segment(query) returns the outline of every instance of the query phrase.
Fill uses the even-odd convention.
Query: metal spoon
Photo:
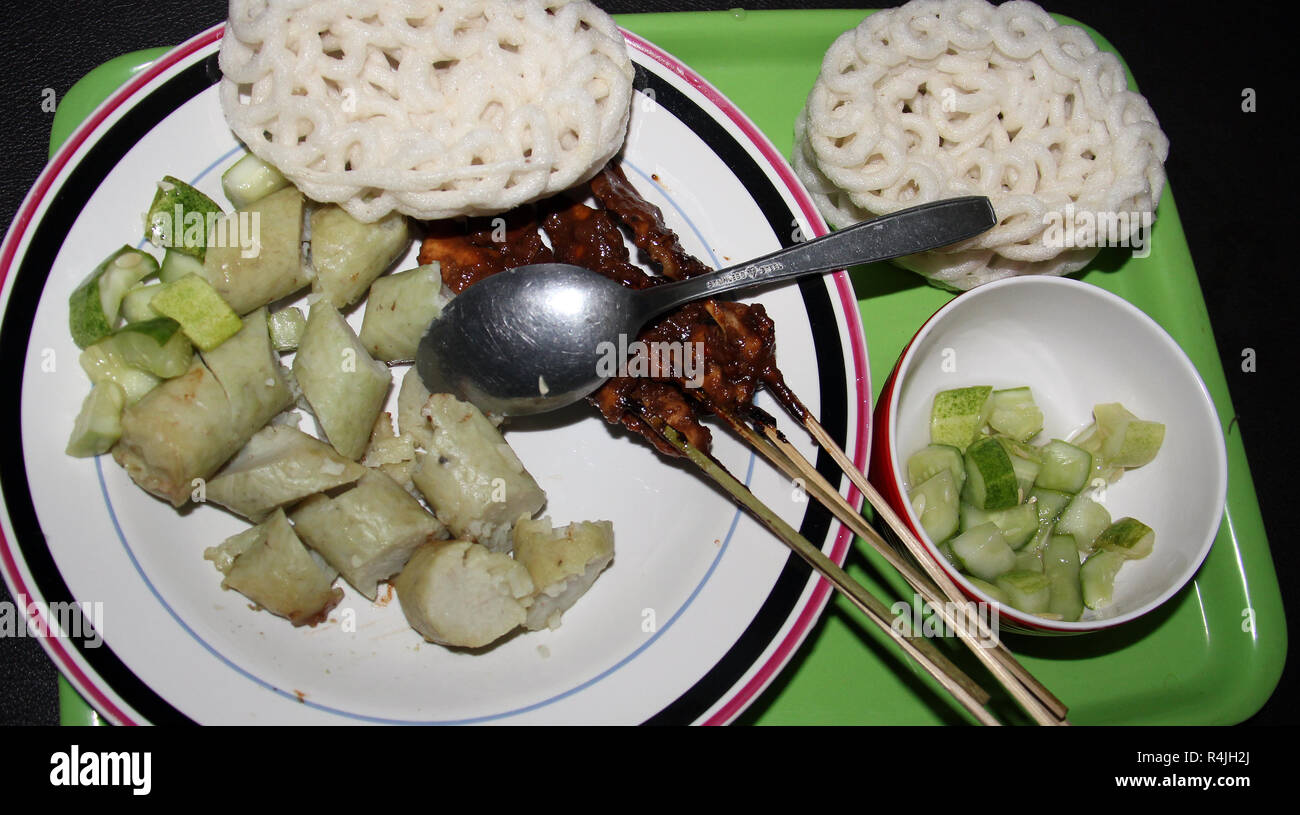
[[[525,415],[560,409],[594,392],[608,375],[609,353],[632,344],[641,328],[655,316],[690,301],[864,263],[879,261],[945,246],[980,234],[995,226],[996,216],[987,197],[964,197],[925,204],[876,218],[717,272],[641,290],[632,290],[583,267],[558,263],[527,265],[486,277],[455,297],[422,338],[414,364],[431,393],[452,393],[488,412],[504,415]]]

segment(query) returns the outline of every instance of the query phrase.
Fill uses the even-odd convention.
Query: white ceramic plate
[[[615,522],[616,561],[555,630],[517,635],[485,653],[460,653],[427,644],[407,625],[396,601],[375,606],[345,585],[346,598],[324,624],[298,630],[225,590],[202,552],[247,524],[210,505],[179,513],[137,488],[109,457],[78,461],[62,452],[87,385],[67,329],[67,297],[91,268],[122,243],[137,244],[155,180],[175,174],[221,201],[220,174],[241,152],[221,116],[215,86],[219,26],[167,54],[101,106],[56,156],[26,200],[0,255],[4,381],[21,384],[21,428],[1,457],[3,527],[0,561],[12,594],[28,599],[38,624],[71,600],[87,605],[100,637],[48,636],[42,641],[57,665],[100,713],[113,722],[338,723],[728,722],[744,709],[786,663],[825,604],[827,588],[773,538],[690,470],[656,455],[644,442],[609,427],[584,405],[549,418],[515,423],[506,436],[549,496],[547,511],[557,521],[604,518]],[[783,160],[744,115],[688,68],[630,33],[638,90],[624,163],[628,175],[697,256],[718,266],[757,256],[825,228]],[[869,380],[857,306],[843,274],[770,290],[760,297],[778,325],[779,362],[792,387],[863,465],[868,451]],[[850,539],[828,516],[723,431],[717,430],[715,454],[768,504],[841,562]],[[786,429],[813,458],[804,433]]]

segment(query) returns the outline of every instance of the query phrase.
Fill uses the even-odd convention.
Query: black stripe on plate
[[[131,107],[89,150],[54,194],[47,210],[35,226],[33,237],[16,270],[6,313],[0,328],[0,381],[18,383],[14,393],[21,394],[29,340],[39,300],[51,269],[71,227],[104,179],[141,137],[181,105],[215,83],[213,70],[206,63],[215,63],[216,55],[186,68]],[[44,602],[73,602],[73,596],[54,562],[35,512],[26,470],[21,431],[0,455],[0,480],[15,536],[14,542],[30,572]],[[90,649],[79,638],[62,641],[75,647],[88,664],[122,699],[150,722],[161,724],[191,724],[195,723],[140,680],[104,642]],[[20,426],[20,410],[16,398],[9,403],[16,414],[12,426]]]
[[[693,723],[729,692],[766,650],[794,609],[809,579],[809,567],[792,553],[768,596],[747,629],[703,678],[644,724],[672,725]],[[797,220],[781,194],[750,153],[707,112],[659,76],[636,64],[635,89],[652,92],[654,101],[669,111],[701,138],[724,161],[753,197],[782,247],[794,245]],[[844,445],[848,418],[845,360],[834,311],[823,277],[801,279],[799,286],[812,330],[820,385],[821,423],[839,444]],[[831,515],[819,504],[810,500],[799,532],[811,541],[823,541],[830,529]],[[832,484],[839,484],[843,476],[829,455],[819,450],[816,467]]]

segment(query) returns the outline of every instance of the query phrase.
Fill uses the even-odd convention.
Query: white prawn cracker
[[[1168,142],[1145,98],[1128,90],[1124,68],[1113,54],[1101,52],[1082,28],[1060,25],[1034,3],[1015,1],[996,7],[982,0],[914,0],[899,8],[878,12],[838,38],[825,55],[820,75],[796,124],[795,169],[829,223],[838,228],[921,203],[961,195],[987,195],[992,202],[1000,223],[988,233],[944,249],[906,257],[898,262],[945,288],[964,290],[1000,278],[1022,274],[1066,274],[1083,268],[1103,245],[1134,245],[1143,238],[1136,231],[1150,226],[1164,186]],[[1095,224],[1085,240],[1066,240],[1085,219]]]
[[[220,54],[222,107],[233,132],[259,157],[275,166],[312,200],[339,204],[356,219],[370,223],[395,210],[422,220],[495,213],[556,193],[589,179],[620,149],[626,134],[634,72],[621,34],[609,16],[585,0],[233,0]]]

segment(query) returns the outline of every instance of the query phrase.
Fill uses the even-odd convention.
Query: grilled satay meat
[[[768,387],[774,396],[799,417],[807,411],[787,386],[775,362],[774,326],[761,305],[749,306],[728,301],[706,300],[700,304],[721,332],[705,332],[719,341],[706,347],[705,393],[713,405],[742,416],[760,382]],[[675,281],[714,271],[683,248],[676,234],[664,223],[661,210],[644,199],[627,178],[620,166],[611,162],[590,183],[592,193],[607,211],[614,213],[630,231],[634,244],[660,266],[664,276]],[[688,306],[668,317],[677,335],[669,339],[684,340],[686,316],[699,328],[709,324],[703,315]],[[661,323],[650,328],[649,333],[658,333]],[[692,335],[693,339],[709,340]]]
[[[552,199],[551,211],[542,220],[542,227],[550,240],[555,260],[580,266],[597,272],[629,288],[642,289],[663,282],[632,263],[620,229],[611,216],[605,211],[592,208],[581,203]]]
[[[605,169],[591,180],[590,185],[593,194],[606,210],[614,213],[629,229],[634,243],[660,266],[664,277],[675,280],[714,271],[684,250],[676,234],[665,225],[659,208],[645,200],[627,179],[620,166],[611,162]]]
[[[680,455],[655,430],[666,426],[676,429],[695,448],[708,452],[712,437],[700,418],[721,411],[740,418],[749,414],[756,391],[764,387],[798,416],[805,410],[785,384],[775,359],[775,329],[763,306],[708,299],[690,303],[654,321],[639,334],[636,354],[645,355],[670,343],[689,355],[685,368],[668,368],[648,359],[628,366],[644,374],[612,377],[588,399],[606,419],[646,438],[668,457]],[[492,241],[491,229],[480,225],[485,219],[437,224],[421,248],[420,263],[440,261],[445,284],[456,293],[485,276],[520,264],[553,260],[583,266],[637,290],[712,270],[684,250],[674,232],[666,226],[659,209],[643,199],[614,163],[591,181],[591,191],[605,208],[598,210],[562,197],[508,212],[505,241]],[[619,224],[628,228],[634,243],[662,269],[663,276],[651,275],[631,261]],[[551,244],[549,251],[537,235],[538,209],[540,224]]]
[[[465,221],[448,220],[430,223],[418,256],[419,263],[423,265],[436,261],[440,263],[443,282],[455,293],[459,293],[473,283],[489,275],[521,265],[553,261],[553,255],[538,233],[537,213],[531,205],[525,205],[493,218],[472,218]]]
[[[608,213],[575,202],[555,209],[542,220],[542,226],[551,242],[556,260],[588,268],[631,288],[641,289],[664,282],[632,263],[620,230]],[[630,430],[646,437],[663,453],[677,456],[676,451],[647,426],[641,417],[648,415],[677,430],[693,445],[705,450],[711,449],[711,434],[700,422],[696,410],[680,389],[665,377],[653,376],[644,377],[618,376],[610,379],[589,399],[610,423],[622,424]]]

